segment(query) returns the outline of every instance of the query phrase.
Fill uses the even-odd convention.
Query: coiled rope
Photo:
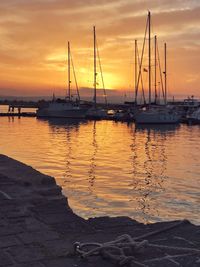
[[[125,235],[120,236],[113,241],[108,242],[104,243],[82,243],[78,242],[74,243],[74,252],[79,255],[83,258],[87,258],[90,256],[99,255],[114,262],[119,264],[119,266],[123,266],[129,264],[129,266],[135,266],[136,262],[138,266],[147,266],[136,261],[135,257],[133,255],[140,252],[144,251],[145,247],[149,246],[148,245],[148,241],[144,240],[140,242],[136,242],[130,235],[125,234]]]
[[[124,266],[124,265],[132,267],[137,266],[148,267],[145,263],[152,262],[163,259],[167,259],[173,262],[175,258],[182,256],[196,255],[200,255],[200,251],[199,249],[184,247],[177,247],[162,245],[158,245],[149,243],[145,238],[159,234],[180,226],[184,224],[188,224],[190,222],[183,220],[161,229],[153,231],[137,237],[133,239],[129,234],[122,235],[118,237],[113,241],[108,242],[104,243],[88,243],[74,242],[74,253],[84,259],[85,259],[91,256],[101,256],[106,259],[112,261],[120,266]],[[137,261],[135,256],[139,253],[144,252],[147,247],[153,248],[157,248],[165,250],[171,249],[178,254],[173,256],[168,255],[163,257],[157,257],[152,259],[146,260],[142,263]]]

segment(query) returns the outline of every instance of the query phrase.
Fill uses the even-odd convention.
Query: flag
[[[145,68],[143,68],[144,73],[145,72],[147,72],[149,71]]]

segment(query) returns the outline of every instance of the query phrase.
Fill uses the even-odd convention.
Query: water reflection
[[[158,132],[163,133],[163,134],[171,132],[173,135],[174,133],[174,132],[180,128],[180,125],[178,124],[148,124],[150,125],[146,124],[147,125],[143,124],[136,124],[135,126],[135,130],[138,131],[143,131]]]
[[[52,127],[52,129],[59,128],[64,128],[69,127],[73,128],[74,127],[78,127],[82,124],[87,124],[88,122],[88,121],[84,119],[80,120],[82,119],[63,118],[37,118],[38,121],[43,122],[49,124],[50,127]]]
[[[199,164],[200,164],[198,143],[200,142],[199,127],[189,127],[185,124],[178,127],[174,125],[137,126],[133,124],[117,123],[110,121],[100,121],[96,122],[59,119],[44,120],[32,118],[27,118],[10,120],[2,117],[0,134],[1,140],[1,153],[6,154],[30,165],[44,173],[54,176],[59,184],[63,186],[63,192],[68,198],[70,205],[75,212],[85,218],[106,215],[115,216],[120,215],[129,216],[143,222],[171,219],[180,219],[187,218],[199,224],[199,185],[200,181]]]
[[[129,185],[132,189],[132,202],[136,200],[137,204],[136,209],[138,213],[142,213],[143,221],[147,222],[151,221],[154,216],[159,218],[159,209],[156,203],[158,195],[164,192],[165,188],[163,184],[164,180],[168,177],[166,176],[167,164],[167,157],[166,146],[167,138],[169,138],[169,131],[172,137],[175,133],[175,132],[179,127],[175,125],[155,125],[145,126],[147,125],[135,126],[135,127],[131,125],[132,129],[132,143],[130,146],[131,150],[132,172],[132,183]]]
[[[96,177],[95,176],[96,160],[96,156],[98,149],[98,144],[96,138],[96,123],[98,122],[94,121],[93,123],[92,138],[92,150],[93,148],[92,155],[90,161],[89,172],[88,170],[89,180],[90,187],[89,185],[89,189],[92,193],[92,189],[94,185],[95,179]]]
[[[39,118],[40,121],[48,124],[53,135],[56,139],[60,136],[62,136],[60,141],[63,144],[59,143],[58,147],[55,147],[55,151],[56,150],[60,149],[60,156],[58,153],[57,160],[59,160],[59,158],[64,162],[60,163],[65,166],[64,169],[63,176],[59,179],[59,183],[61,186],[65,186],[65,184],[73,183],[73,175],[72,164],[73,160],[75,160],[74,156],[75,148],[74,143],[73,138],[77,138],[79,133],[80,127],[83,124],[87,124],[87,120],[80,120],[67,118],[52,118],[48,119],[44,118]]]

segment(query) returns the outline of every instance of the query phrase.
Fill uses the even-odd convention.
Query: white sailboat
[[[76,101],[72,100],[71,89],[71,61],[72,61],[70,48],[70,44],[68,41],[68,93],[65,99],[57,99],[53,98],[52,102],[48,103],[48,105],[44,107],[39,108],[36,113],[37,117],[53,117],[62,118],[73,118],[82,119],[86,117],[87,108],[81,107],[80,102],[80,97],[78,89],[78,86],[77,89],[78,97]],[[76,78],[75,78],[76,84],[77,86],[77,83]],[[75,76],[75,72],[74,71],[74,76]]]
[[[191,124],[200,124],[200,107],[198,108],[191,114],[187,116],[188,123]]]
[[[107,110],[105,110],[99,107],[97,107],[97,68],[96,55],[97,57],[96,50],[96,29],[94,25],[93,30],[93,34],[94,52],[94,90],[93,105],[87,112],[86,117],[90,119],[94,119],[98,120],[107,118],[108,117]]]
[[[148,27],[148,58],[148,81],[149,85],[148,86],[149,98],[148,103],[148,107],[142,109],[137,111],[134,115],[135,121],[138,124],[171,124],[178,123],[180,118],[179,114],[170,108],[167,107],[167,74],[166,53],[166,42],[164,47],[165,49],[165,69],[164,73],[165,81],[164,104],[164,106],[153,106],[151,103],[152,98],[151,81],[151,15],[149,11],[148,13],[147,25]],[[157,97],[156,92],[156,84],[155,87],[155,102]],[[140,65],[140,75],[141,73],[141,63]],[[155,71],[155,78],[156,76],[156,69]],[[155,79],[155,85],[156,83],[156,77]],[[156,64],[155,62],[155,66],[156,68]]]

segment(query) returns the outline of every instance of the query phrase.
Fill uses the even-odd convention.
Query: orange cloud
[[[168,45],[168,56],[169,84],[172,94],[189,94],[200,95],[200,68],[199,64],[200,60],[200,5],[199,1],[176,0],[172,2],[168,0],[155,0],[151,1],[143,0],[137,1],[121,0],[115,1],[107,0],[75,0],[39,0],[35,1],[15,0],[8,0],[0,5],[0,35],[1,39],[0,52],[0,71],[1,87],[14,89],[25,88],[30,95],[33,90],[40,94],[48,91],[50,95],[53,88],[65,88],[67,79],[66,59],[67,55],[67,40],[71,42],[73,56],[80,87],[93,87],[93,45],[92,26],[96,24],[99,51],[103,70],[105,77],[105,86],[110,89],[129,90],[134,87],[133,81],[134,39],[138,39],[140,46],[143,38],[147,12],[149,8],[152,12],[153,33],[158,35],[162,53],[165,40]]]

